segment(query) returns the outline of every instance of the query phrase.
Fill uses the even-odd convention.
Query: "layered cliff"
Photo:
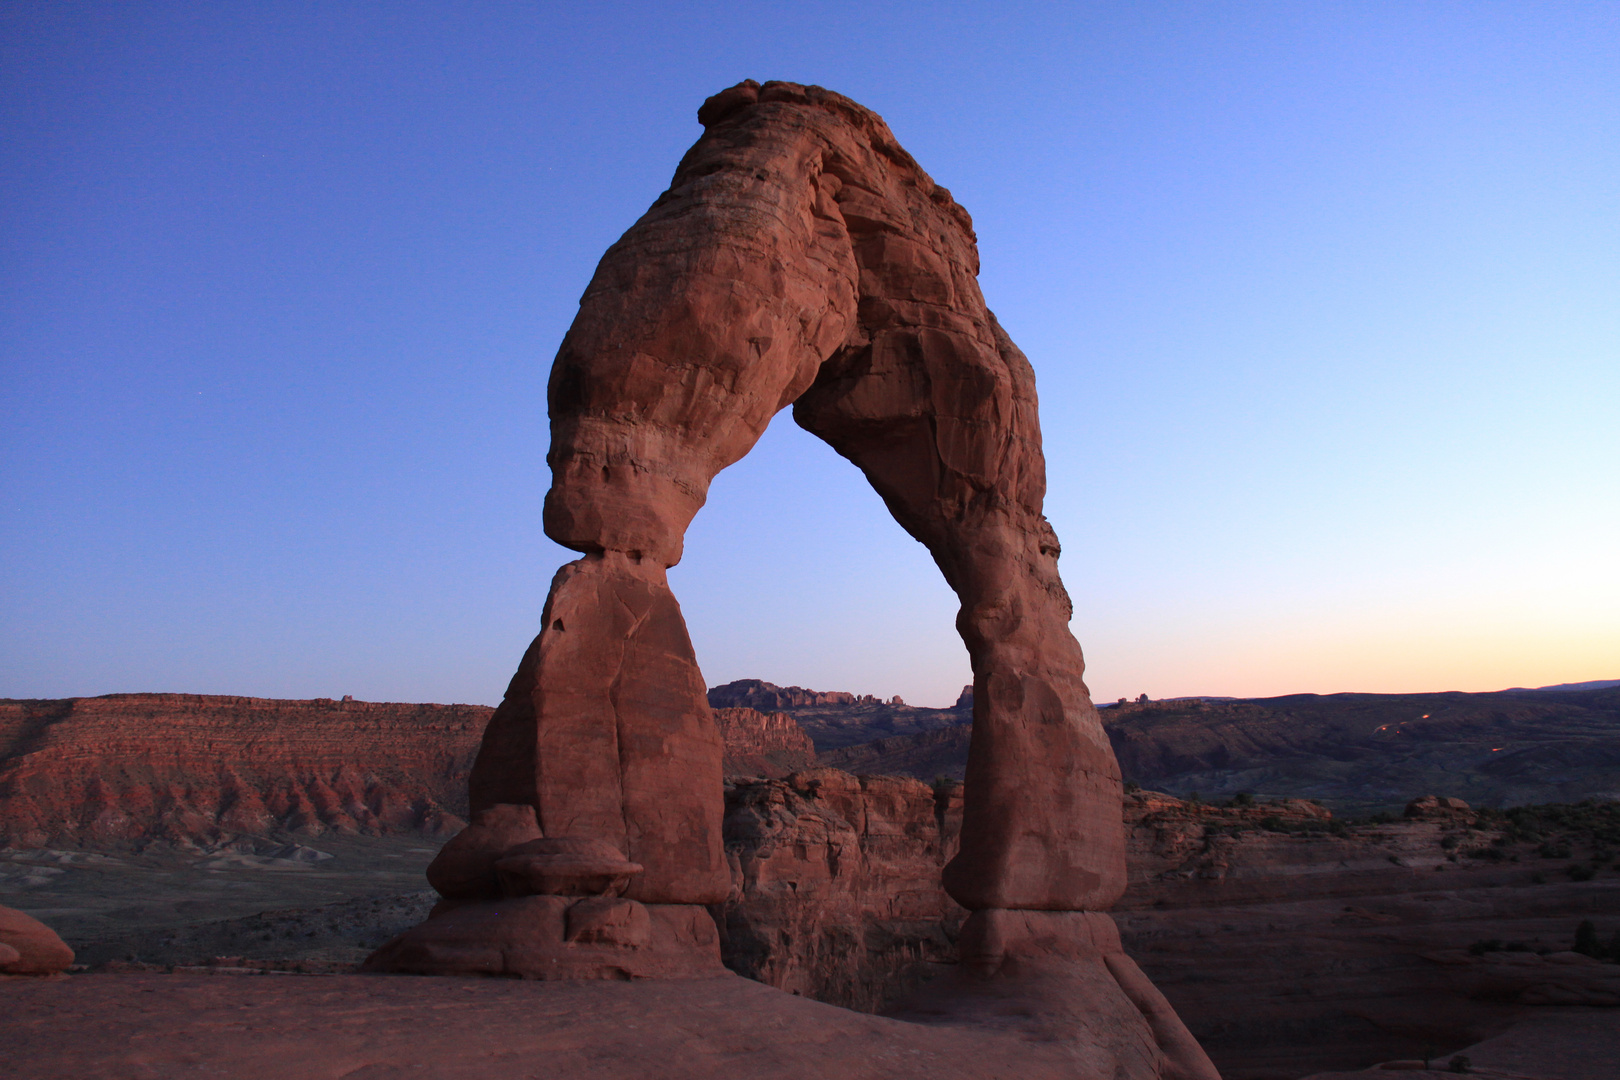
[[[484,706],[380,703],[325,699],[287,700],[185,694],[122,694],[93,698],[0,702],[0,848],[140,846],[152,842],[211,848],[282,833],[305,837],[331,832],[377,835],[411,833],[447,838],[462,827],[467,810],[467,775],[492,710]],[[790,718],[746,709],[719,709],[716,715],[726,741],[728,771],[757,776],[780,776],[814,763],[812,742]]]
[[[776,778],[813,766],[816,762],[815,748],[808,735],[789,715],[779,712],[767,714],[755,709],[719,707],[713,710],[724,746],[723,769],[726,776],[754,776]]]
[[[796,686],[782,687],[764,680],[744,679],[711,688],[707,692],[708,703],[715,708],[750,708],[762,710],[775,710],[811,706],[836,705],[853,705],[866,702],[852,693],[839,691],[815,691]],[[868,697],[872,703],[877,699]]]
[[[99,846],[156,841],[195,845],[219,844],[239,834],[414,831],[446,836],[460,827],[465,808],[465,777],[489,710],[479,706],[387,704],[319,699],[298,701],[174,694],[130,694],[95,698],[0,703],[0,846],[35,847],[49,844]]]

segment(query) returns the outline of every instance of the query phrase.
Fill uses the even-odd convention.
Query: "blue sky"
[[[699,130],[693,114],[705,96],[746,77],[822,83],[882,112],[905,147],[975,215],[985,296],[1038,372],[1054,522],[1095,696],[1484,689],[1620,676],[1620,5],[1608,4],[506,4],[502,3],[6,4],[0,27],[0,697],[154,691],[495,702],[534,630],[552,571],[570,556],[542,536],[547,368],[598,257],[659,193]],[[948,589],[855,471],[782,415],[751,456],[719,477],[672,576],[710,684],[744,676],[947,704],[969,676]]]

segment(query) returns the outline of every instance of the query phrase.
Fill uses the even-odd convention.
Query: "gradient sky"
[[[1094,696],[1496,689],[1620,675],[1620,5],[1536,3],[680,4],[278,3],[5,3],[0,22],[0,697],[159,691],[494,703],[533,633],[553,569],[572,556],[542,536],[547,369],[599,256],[666,186],[706,96],[745,77],[821,83],[878,110],[915,158],[975,216],[986,299],[1037,369],[1048,458],[1049,500]],[[857,472],[781,414],[752,455],[719,477],[672,576],[710,685],[745,676],[947,705],[970,676],[949,593],[923,549],[895,526]]]

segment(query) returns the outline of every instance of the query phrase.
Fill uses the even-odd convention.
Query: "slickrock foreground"
[[[813,1002],[733,975],[704,979],[575,982],[368,976],[93,975],[53,982],[0,980],[0,1073],[16,1080],[58,1080],[66,1076],[145,1080],[201,1075],[257,1080],[423,1077],[433,1080],[528,1080],[536,1075],[569,1080],[722,1080],[850,1078],[854,1080],[1066,1080],[1117,1075],[1107,1053],[1065,1042],[1031,1041],[1012,1026],[968,1029],[905,1023]]]
[[[823,1005],[736,977],[627,983],[348,976],[95,975],[49,980],[0,979],[0,1073],[15,1080],[59,1080],[63,1077],[151,1080],[193,1075],[249,1080],[315,1080],[421,1078],[435,1080],[620,1080],[627,1076],[662,1080],[1067,1080],[1105,1080],[1116,1075],[1109,1062],[1078,1052],[1072,1043],[1027,1039],[1014,1025],[970,1028],[913,1024]],[[1320,1074],[1312,1080],[1451,1080],[1446,1061],[1460,1052],[1483,1080],[1611,1080],[1620,1045],[1612,1010],[1540,1009],[1503,1034],[1448,1053],[1433,1073],[1379,1070]]]

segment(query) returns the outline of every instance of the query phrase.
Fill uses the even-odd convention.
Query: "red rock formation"
[[[74,953],[53,930],[33,917],[8,907],[0,906],[0,975],[48,975],[65,970],[74,961]]]
[[[942,872],[946,891],[968,910],[976,982],[956,991],[968,1014],[998,994],[1069,1010],[1028,1012],[1031,1037],[1063,1037],[1122,1076],[1213,1077],[1213,1068],[1120,948],[1105,911],[1125,890],[1119,771],[1082,678],[1083,657],[1067,626],[1073,610],[1057,572],[1058,541],[1041,511],[1046,487],[1032,368],[986,307],[977,287],[978,255],[969,215],[902,150],[879,116],[822,88],[748,81],[712,97],[698,112],[706,133],[681,162],[669,189],[604,256],[555,360],[548,389],[552,481],[543,512],[547,536],[585,556],[557,573],[538,634],[488,728],[470,783],[470,806],[532,805],[546,839],[591,840],[635,867],[624,896],[635,903],[692,907],[726,897],[721,830],[721,744],[680,612],[665,577],[716,473],[748,453],[775,413],[792,403],[795,420],[861,469],[901,526],[926,546],[962,603],[957,621],[974,669],[974,722],[958,851]],[[500,874],[506,899],[475,901],[408,931],[372,958],[379,970],[489,971],[479,953],[501,957],[502,972],[545,978],[577,973],[550,877]],[[501,915],[520,897],[536,914],[526,931]]]
[[[939,870],[955,851],[961,816],[960,787],[939,792],[909,777],[856,777],[830,769],[812,769],[778,780],[739,780],[728,786],[725,834],[734,889],[721,918],[727,964],[735,971],[786,990],[847,1007],[874,1010],[892,1003],[956,960],[955,938],[966,912],[940,888]]]
[[[856,695],[848,692],[828,692],[808,690],[799,686],[781,687],[762,680],[744,679],[708,689],[706,697],[712,708],[752,708],[758,710],[778,710],[805,706],[852,705],[857,703]]]
[[[722,747],[680,611],[665,579],[663,566],[629,555],[622,549],[566,565],[557,572],[543,617],[544,629],[531,646],[487,729],[468,785],[473,812],[500,804],[535,805],[544,835],[588,837],[608,843],[645,868],[627,895],[641,902],[703,904],[722,901],[730,887],[720,847]]]
[[[1231,1075],[1284,1080],[1314,1069],[1410,1055],[1428,1047],[1455,1048],[1494,1034],[1536,1003],[1603,1005],[1620,1001],[1620,967],[1563,953],[1580,918],[1595,918],[1604,936],[1612,932],[1614,880],[1534,883],[1547,869],[1529,840],[1516,850],[1530,865],[1470,857],[1499,852],[1498,834],[1451,821],[1417,819],[1347,828],[1314,803],[1296,799],[1221,807],[1141,790],[1124,801],[1129,841],[1129,888],[1116,916],[1126,949]],[[926,991],[904,1016],[927,1020],[928,987],[948,978],[958,961],[964,911],[939,888],[938,867],[953,851],[961,810],[961,789],[817,769],[779,781],[741,781],[729,787],[726,838],[737,887],[723,910],[726,961],[734,970],[806,996],[861,1009],[890,1009],[920,986]],[[1544,951],[1471,951],[1466,946],[1480,938],[1521,939]],[[1132,978],[1121,959],[1103,962],[1123,988]],[[1074,948],[1072,935],[1054,944]]]
[[[727,776],[756,776],[776,778],[813,766],[816,761],[816,753],[810,738],[791,716],[778,712],[767,715],[753,708],[719,708],[713,710],[724,746],[723,770]]]
[[[461,827],[466,809],[463,781],[490,710],[484,707],[370,703],[322,699],[298,701],[174,694],[134,694],[64,700],[0,702],[0,847],[109,846],[160,842],[205,846],[282,830],[308,835],[331,831],[376,834],[406,830],[448,836]]]
[[[962,849],[947,884],[969,907],[1105,908],[1123,889],[1123,845],[1115,821],[1119,774],[1080,677],[1084,662],[1067,626],[1071,608],[1056,571],[1057,542],[1041,513],[1044,476],[1031,368],[984,306],[975,281],[978,259],[969,217],[899,146],[877,115],[821,88],[750,81],[712,98],[699,114],[708,131],[683,161],[668,192],[605,254],[555,362],[550,387],[553,484],[545,505],[547,534],[593,559],[617,551],[626,566],[662,568],[679,560],[683,534],[716,473],[748,452],[776,411],[793,402],[795,419],[861,468],[902,526],[928,546],[964,605],[958,623],[975,664],[976,730]],[[513,698],[511,713],[534,708]]]
[[[0,848],[137,846],[152,842],[208,847],[279,833],[454,834],[467,812],[464,778],[492,710],[482,706],[262,699],[201,695],[129,694],[92,698],[0,702]],[[780,776],[815,763],[814,746],[790,716],[718,709],[728,773]]]
[[[1471,823],[1477,819],[1478,815],[1474,813],[1467,802],[1458,798],[1426,795],[1410,801],[1403,812],[1406,818],[1452,821],[1463,823]]]

